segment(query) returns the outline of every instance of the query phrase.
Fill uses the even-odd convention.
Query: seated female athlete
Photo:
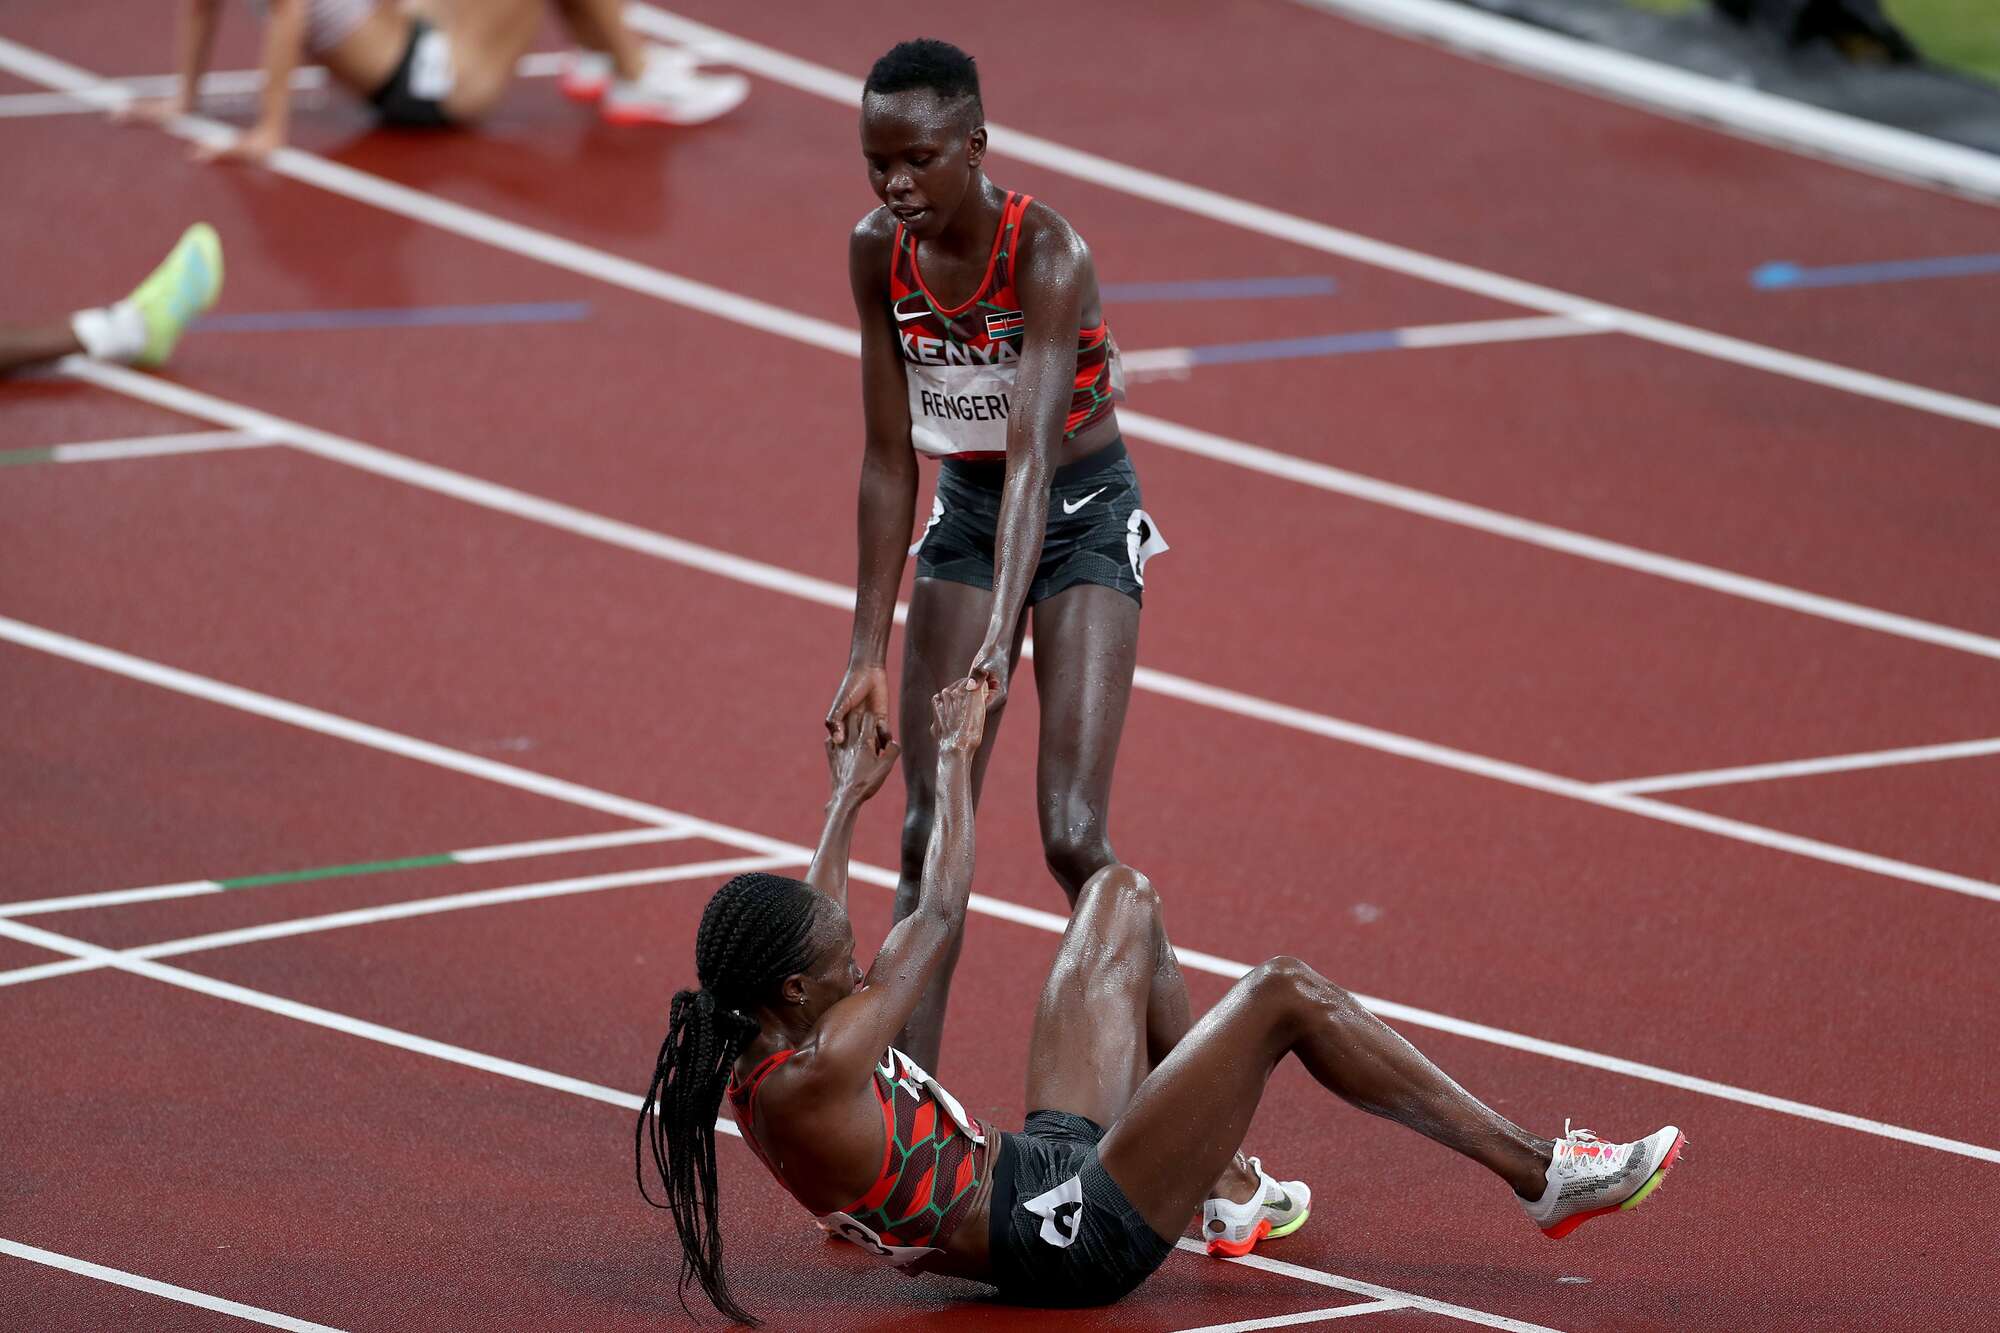
[[[700,989],[679,991],[637,1129],[662,1180],[683,1251],[681,1291],[694,1279],[724,1314],[755,1323],[732,1294],[724,1270],[715,1156],[715,1118],[725,1091],[746,1144],[821,1224],[895,1266],[978,1279],[1023,1305],[1068,1306],[1110,1303],[1130,1292],[1158,1268],[1233,1157],[1277,1062],[1292,1054],[1331,1092],[1464,1154],[1502,1178],[1537,1227],[1558,1238],[1590,1218],[1642,1202],[1679,1154],[1683,1137],[1672,1125],[1631,1144],[1606,1144],[1582,1130],[1552,1142],[1528,1134],[1474,1099],[1344,991],[1296,959],[1276,958],[1253,970],[1155,1066],[1146,1042],[1148,999],[1170,954],[1157,899],[1144,876],[1124,865],[1108,866],[1085,883],[1037,1008],[1030,1048],[1025,1129],[1016,1135],[970,1120],[950,1094],[891,1045],[963,925],[973,871],[971,768],[987,717],[984,682],[960,681],[934,698],[938,799],[917,909],[894,926],[864,978],[845,907],[846,866],[856,812],[895,766],[895,746],[875,752],[872,728],[853,723],[830,755],[835,780],[826,829],[805,883],[770,875],[737,876],[708,902],[695,942]]]
[[[323,63],[334,80],[371,103],[384,124],[417,128],[470,124],[490,111],[514,76],[516,62],[531,48],[549,6],[546,0],[426,0],[408,5],[395,0],[251,0],[267,16],[261,56],[265,80],[256,125],[230,143],[197,148],[197,157],[260,160],[283,145],[288,134],[291,74],[303,58]],[[566,96],[600,102],[604,118],[617,123],[697,124],[725,113],[743,100],[749,86],[743,75],[699,75],[691,52],[644,46],[623,23],[620,0],[554,0],[553,8],[579,44],[561,81]],[[222,0],[183,0],[178,50],[179,90],[172,98],[136,104],[129,113],[135,119],[158,121],[193,112],[218,23]]]

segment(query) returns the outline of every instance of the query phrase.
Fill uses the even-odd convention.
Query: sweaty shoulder
[[[857,261],[865,258],[886,260],[893,243],[896,227],[896,220],[887,207],[878,207],[862,217],[854,227],[850,235],[850,261]]]
[[[1022,216],[1019,246],[1022,265],[1049,277],[1083,276],[1092,273],[1092,261],[1088,245],[1066,218],[1045,203],[1035,200],[1029,204]]]

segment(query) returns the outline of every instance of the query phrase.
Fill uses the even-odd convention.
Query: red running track
[[[1127,725],[1118,845],[1161,884],[1177,941],[1241,963],[1289,950],[1370,996],[1978,1145],[1996,1144],[1991,903],[1141,694]],[[521,768],[793,842],[811,837],[820,796],[815,716],[838,665],[846,615],[280,450],[6,471],[0,517],[33,553],[0,569],[0,614]],[[626,1109],[102,969],[3,987],[15,1188],[0,1199],[0,1237],[341,1328],[626,1327],[678,1321],[667,1229],[631,1196]],[[1785,303],[1746,291],[1740,272],[1769,257],[1838,263],[1857,245],[1974,249],[1975,208],[1598,103],[1274,3],[1219,25],[1087,10],[1062,55],[1026,44],[1044,24],[967,19],[997,120],[1425,250],[1933,386],[1991,398],[1976,287],[1932,284]],[[61,242],[22,209],[0,219],[17,301],[61,310],[143,271],[161,241],[117,203],[143,189],[149,218],[210,217],[227,238],[232,310],[587,299],[584,324],[191,338],[169,378],[229,400],[813,578],[849,577],[852,362],[492,250],[284,180],[187,168],[165,140],[68,117],[15,122],[41,192],[66,206]],[[2000,734],[2000,678],[1987,660],[1578,560],[1138,444],[1150,504],[1176,544],[1149,590],[1149,667],[1589,782]],[[1141,386],[1137,408],[1300,456],[1823,593],[1991,633],[1988,433],[1622,339],[1595,338],[1228,368]],[[1951,1327],[1992,1302],[1979,1160],[1424,1027],[1404,1029],[1458,1078],[1523,1123],[1637,1133],[1670,1117],[1691,1132],[1691,1160],[1647,1210],[1550,1247],[1471,1168],[1280,1073],[1251,1146],[1317,1188],[1316,1220],[1271,1257],[1507,1318],[1563,1329]],[[5,645],[9,900],[390,858],[629,826],[619,817],[411,761]],[[839,245],[863,205],[843,109],[764,81],[740,116],[696,134],[613,136],[527,83],[482,138],[373,136],[342,106],[301,113],[298,141],[364,170],[617,254],[845,324]],[[166,959],[190,972],[626,1093],[646,1070],[707,883],[696,879],[275,937]],[[1511,317],[1514,308],[1297,249],[1009,162],[1003,174],[1079,218],[1109,281],[1328,272],[1338,295],[1250,308],[1129,307],[1115,315],[1129,347]],[[1672,802],[1978,879],[1995,879],[1988,759],[1673,793]],[[739,855],[705,839],[486,865],[419,869],[23,918],[22,923],[115,949],[451,894]],[[822,1247],[740,1152],[725,1165],[732,1261],[777,1327],[1049,1325],[946,1282],[909,1284]],[[975,915],[944,1074],[975,1112],[1017,1124],[1028,1015],[1053,935]],[[1135,1300],[1064,1326],[1174,1329],[1316,1309],[1365,1297],[1180,1254]],[[994,769],[982,826],[982,892],[1051,910],[1030,812],[1032,693],[1024,688]],[[4,1258],[0,1323],[211,1327],[224,1317]],[[96,388],[37,380],[0,389],[9,447],[208,427]],[[106,73],[154,72],[168,44],[162,15],[107,28],[87,8],[10,18],[5,36]],[[902,30],[696,8],[688,12],[851,72]],[[1668,197],[1743,220],[1726,235],[1666,225]],[[1097,71],[1108,48],[1157,72],[1107,100]],[[885,797],[857,851],[891,864],[897,811]],[[1288,114],[1236,112],[1246,68]],[[856,887],[862,938],[886,926],[886,894]],[[0,936],[0,973],[60,957]],[[1773,252],[1819,211],[1818,252]],[[1224,981],[1190,973],[1201,1005]]]

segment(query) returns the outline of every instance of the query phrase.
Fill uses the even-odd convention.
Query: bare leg
[[[991,591],[938,579],[920,578],[915,582],[908,621],[899,706],[899,734],[906,791],[906,813],[901,846],[901,869],[893,916],[898,922],[916,908],[935,799],[936,744],[930,734],[929,701],[941,688],[962,677],[983,640],[990,616]],[[935,1075],[950,985],[963,939],[961,932],[897,1041],[897,1047]],[[975,808],[1005,708],[1004,704],[988,716],[983,744],[974,762],[972,786]],[[1018,663],[1025,617],[1011,649]]]
[[[639,78],[644,68],[644,46],[624,23],[619,0],[554,0],[564,24],[581,47],[610,54],[619,77],[630,81]]]
[[[1124,593],[1097,585],[1079,584],[1033,607],[1035,673],[1041,716],[1037,771],[1038,812],[1046,862],[1073,907],[1084,884],[1099,870],[1118,862],[1108,838],[1108,814],[1114,768],[1135,673],[1140,605]],[[1162,931],[1152,945],[1156,966],[1146,1018],[1148,1057],[1153,1064],[1163,1060],[1188,1030],[1191,1022],[1184,981]]]
[[[0,324],[0,375],[84,351],[68,321],[53,321],[45,324],[33,325]]]
[[[445,101],[446,110],[455,121],[468,122],[479,119],[494,106],[512,80],[516,63],[535,41],[545,10],[544,0],[428,0],[419,10],[448,36],[456,72],[455,86]]]
[[[1057,1110],[1083,1116],[1102,1126],[1116,1122],[1152,1069],[1148,1032],[1150,1001],[1165,937],[1160,923],[1158,898],[1145,876],[1127,865],[1111,865],[1092,876],[1075,897],[1071,918],[1038,1004],[1030,1041],[1026,1108]]]
[[[1363,1110],[1395,1121],[1486,1166],[1525,1198],[1540,1196],[1552,1145],[1515,1126],[1466,1092],[1346,992],[1295,958],[1277,958],[1252,971],[1210,1012],[1141,1087],[1099,1147],[1104,1167],[1160,1236],[1175,1238],[1248,1127],[1272,1070],[1286,1054],[1295,1054],[1321,1085]]]

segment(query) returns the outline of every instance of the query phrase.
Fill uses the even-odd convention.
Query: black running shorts
[[[407,128],[445,128],[453,124],[442,106],[442,98],[448,93],[451,83],[449,48],[444,34],[422,19],[412,20],[409,39],[394,73],[368,98],[384,125]]]
[[[1021,1134],[1003,1133],[994,1171],[989,1237],[993,1279],[1004,1299],[1037,1307],[1076,1307],[1109,1304],[1130,1293],[1163,1264],[1175,1245],[1152,1230],[1101,1165],[1096,1148],[1105,1131],[1089,1119],[1066,1112],[1039,1109],[1029,1114]]]
[[[1055,472],[1040,560],[1028,592],[1027,604],[1042,602],[1079,583],[1108,586],[1141,602],[1147,559],[1168,548],[1143,506],[1139,483],[1122,440],[1118,440]],[[973,461],[949,458],[942,461],[932,513],[916,548],[917,575],[989,589],[993,587],[996,532],[1005,474],[1005,460]]]

